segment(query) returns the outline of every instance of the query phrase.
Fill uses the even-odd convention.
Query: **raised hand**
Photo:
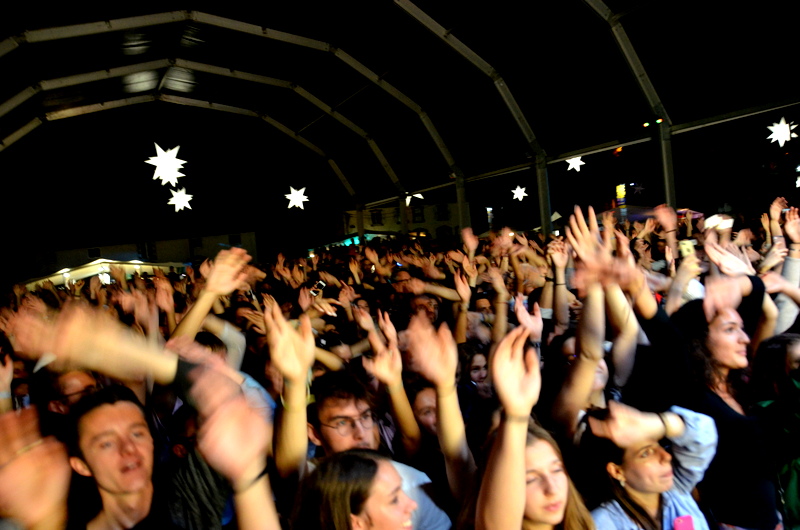
[[[469,278],[471,283],[477,279],[478,273],[477,268],[475,263],[470,260],[468,256],[464,256],[461,262],[462,267]]]
[[[547,254],[552,261],[554,267],[564,269],[567,267],[569,257],[566,243],[561,239],[554,239],[547,245]]]
[[[748,261],[746,262],[723,248],[719,244],[706,239],[704,247],[707,255],[712,262],[717,265],[722,273],[730,276],[745,275],[754,275],[755,271]]]
[[[526,348],[530,331],[521,325],[508,333],[498,344],[491,362],[492,375],[497,395],[504,408],[506,415],[520,417],[529,416],[533,407],[538,400],[541,387],[541,376],[538,356],[533,348]]]
[[[389,313],[378,310],[378,323],[379,327],[387,341],[389,348],[398,348],[398,334],[394,325],[391,320]]]
[[[296,330],[285,320],[278,304],[272,304],[270,308],[265,309],[264,318],[272,362],[286,379],[296,384],[304,384],[309,370],[314,363],[315,344],[309,316],[305,315],[300,316],[300,329]]]
[[[366,357],[363,358],[363,365],[366,371],[374,376],[376,379],[387,387],[392,388],[402,384],[402,362],[400,353],[395,342],[393,347],[384,347],[374,348],[374,354],[372,358]]]
[[[613,400],[608,403],[608,416],[603,420],[590,416],[588,421],[594,435],[609,439],[622,449],[632,447],[649,440],[660,440],[665,434],[665,426],[656,413],[646,413],[624,404]]]
[[[479,238],[474,235],[472,228],[468,227],[463,229],[461,233],[464,244],[469,254],[474,254],[479,246]]]
[[[235,491],[243,491],[257,479],[266,466],[266,458],[271,444],[272,434],[272,425],[268,422],[254,409],[249,406],[244,396],[234,382],[223,375],[212,370],[201,370],[191,389],[191,394],[196,403],[201,420],[197,438],[198,448],[207,462],[230,481]]]
[[[359,327],[365,331],[371,331],[375,329],[373,320],[368,311],[360,307],[355,306],[357,307],[353,307],[353,315],[354,319]]]
[[[785,221],[783,227],[784,232],[790,239],[792,243],[800,243],[800,214],[796,207],[791,207],[787,213],[786,211]]]
[[[660,205],[655,207],[654,214],[656,219],[664,231],[676,231],[678,222],[676,211],[673,208],[665,204]]]
[[[524,305],[524,294],[518,293],[515,300],[514,309],[519,324],[527,329],[530,333],[531,339],[537,342],[541,340],[543,328],[543,321],[538,303],[534,303],[533,312],[530,314]]]
[[[778,239],[772,246],[762,261],[759,265],[759,269],[762,273],[772,269],[783,262],[788,254],[788,250],[783,239]]]
[[[468,280],[461,272],[457,272],[454,276],[455,289],[461,299],[462,304],[468,304],[471,298],[472,294]]]
[[[498,267],[491,266],[487,272],[493,288],[497,294],[498,298],[503,301],[506,301],[510,299],[510,295],[507,289],[502,273]]]
[[[245,267],[251,258],[246,250],[235,247],[228,250],[224,250],[220,251],[216,258],[210,271],[206,277],[206,282],[205,289],[212,293],[220,295],[227,295],[240,288],[247,288],[246,283],[247,275]]]
[[[342,284],[339,293],[338,297],[338,301],[344,306],[351,304],[357,299],[360,298],[360,295],[356,293],[354,288],[346,284]]]
[[[445,390],[451,388],[455,385],[455,378],[458,361],[458,355],[456,343],[448,327],[443,323],[437,332],[425,316],[417,314],[413,316],[408,327],[408,349],[410,368],[435,385],[438,389]]]
[[[783,197],[777,197],[771,204],[769,210],[769,218],[774,221],[779,221],[783,210],[788,207],[788,201]]]
[[[703,307],[706,318],[709,323],[713,320],[715,316],[719,311],[730,308],[735,309],[738,307],[742,299],[741,287],[737,278],[720,276],[710,276],[706,278],[705,287],[705,297],[703,300]]]

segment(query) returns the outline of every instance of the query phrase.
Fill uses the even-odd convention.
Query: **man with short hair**
[[[316,346],[310,319],[307,314],[301,315],[297,329],[285,319],[277,303],[273,302],[263,311],[271,361],[284,377],[283,405],[275,448],[275,462],[278,473],[285,478],[302,476],[313,470],[313,463],[308,461],[308,439],[320,444],[326,455],[358,448],[377,450],[380,446],[379,431],[366,387],[352,374],[345,372],[330,372],[317,378],[314,383],[315,404],[308,406],[307,380],[315,359]],[[408,466],[393,462],[395,468],[403,479],[403,491],[419,505],[412,517],[414,527],[423,530],[446,530],[452,526],[447,514],[436,506],[424,489],[431,482],[427,475]]]

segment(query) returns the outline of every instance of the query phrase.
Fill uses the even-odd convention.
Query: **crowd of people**
[[[113,266],[108,286],[95,277],[60,288],[47,281],[31,291],[16,285],[0,315],[0,517],[21,528],[360,529],[733,529],[766,530],[800,528],[800,211],[778,197],[759,220],[676,211],[661,204],[648,219],[632,221],[575,207],[563,237],[498,230],[481,239],[466,228],[457,244],[399,238],[325,249],[300,257],[279,255],[270,263],[255,263],[243,248],[230,248],[181,275],[172,270],[132,276]]]

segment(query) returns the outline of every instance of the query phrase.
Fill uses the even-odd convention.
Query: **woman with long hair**
[[[411,529],[411,516],[418,505],[402,491],[402,480],[390,460],[372,451],[353,450],[326,457],[304,481],[295,509],[292,528],[299,530],[359,530],[369,528],[380,530]]]
[[[489,455],[477,502],[476,526],[477,530],[502,528],[585,530],[594,528],[590,515],[567,473],[559,447],[547,431],[531,421],[531,410],[538,399],[541,385],[538,356],[533,348],[526,348],[530,332],[525,327],[518,327],[500,341],[492,358],[492,370],[496,392],[503,407],[503,416]]]

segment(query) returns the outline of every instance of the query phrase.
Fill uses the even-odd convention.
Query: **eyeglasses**
[[[346,437],[352,435],[356,428],[356,421],[365,431],[370,429],[374,426],[375,416],[371,410],[366,410],[360,417],[356,418],[341,416],[335,417],[333,424],[320,424],[323,426],[335,429],[339,435]]]

